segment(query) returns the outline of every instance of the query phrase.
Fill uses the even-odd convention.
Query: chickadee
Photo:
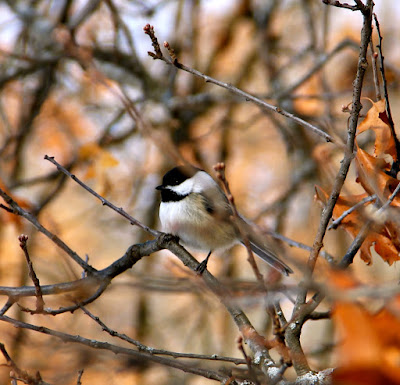
[[[191,248],[201,251],[209,251],[207,258],[198,266],[197,270],[200,274],[206,269],[207,263],[212,251],[227,249],[238,243],[245,244],[241,234],[245,234],[250,244],[252,251],[281,273],[287,275],[293,270],[279,259],[264,235],[257,233],[247,221],[242,217],[232,220],[233,213],[227,197],[219,186],[207,172],[191,166],[180,166],[172,169],[165,174],[161,185],[155,188],[161,191],[161,202],[159,212],[160,221],[165,231],[179,237],[183,244]]]

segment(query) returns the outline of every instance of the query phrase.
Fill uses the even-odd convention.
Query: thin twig
[[[260,383],[257,378],[257,374],[255,372],[253,367],[251,358],[247,355],[244,349],[243,344],[243,340],[242,336],[239,336],[237,340],[237,346],[239,350],[242,354],[244,358],[248,368],[249,374],[251,376],[251,380],[257,385],[260,385]]]
[[[213,167],[217,174],[217,178],[221,181],[224,187],[226,192],[227,198],[231,207],[233,215],[233,220],[237,222],[239,221],[239,214],[236,207],[233,196],[230,190],[229,184],[226,178],[225,173],[225,163],[218,163]],[[239,231],[244,244],[247,250],[248,260],[252,268],[258,282],[264,287],[264,281],[263,276],[260,272],[256,263],[250,244],[248,237],[240,226],[238,226]]]
[[[295,83],[274,95],[275,99],[279,100],[286,98],[313,76],[315,74],[323,68],[323,66],[345,48],[349,47],[353,47],[357,44],[355,42],[349,39],[345,39],[336,46],[333,50],[328,53],[320,54],[316,59],[316,61],[312,68],[305,74],[298,79]]]
[[[344,218],[362,206],[366,203],[371,202],[377,199],[377,194],[372,194],[374,195],[368,196],[366,197],[350,208],[342,213],[336,220],[334,220],[328,228],[328,230],[335,229],[338,227]]]
[[[110,282],[110,281],[105,280],[107,281],[101,283],[97,289],[94,294],[91,295],[84,300],[80,301],[78,304],[70,305],[72,306],[62,307],[61,308],[54,310],[51,309],[47,309],[43,312],[46,314],[53,315],[53,316],[69,312],[72,313],[79,308],[81,307],[79,306],[84,306],[89,304],[93,302],[103,294],[103,293],[107,288]],[[74,302],[74,298],[70,298],[72,302]]]
[[[376,102],[377,101],[381,100],[381,95],[379,78],[378,74],[377,63],[377,58],[378,54],[375,52],[373,44],[373,36],[371,35],[370,47],[371,55],[371,59],[373,72],[373,76],[375,89]]]
[[[330,319],[332,315],[332,312],[330,311],[327,311],[323,312],[314,312],[307,315],[306,319],[309,320],[321,320]]]
[[[150,228],[131,216],[124,210],[120,207],[117,207],[88,186],[73,174],[71,173],[57,162],[54,158],[47,155],[45,155],[44,158],[54,164],[57,168],[60,171],[72,179],[76,182],[87,191],[93,195],[101,201],[102,205],[110,208],[125,218],[129,220],[132,225],[135,225],[141,228],[155,237],[159,236],[161,233],[158,231]]]
[[[312,251],[312,247],[303,243],[296,241],[295,241],[276,232],[269,231],[268,234],[270,234],[272,237],[282,241],[288,244],[289,246],[294,247],[305,250],[310,252]],[[332,255],[331,255],[327,252],[322,250],[321,252],[320,250],[320,255],[324,258],[331,264],[333,265],[335,261]]]
[[[20,247],[24,252],[26,260],[28,265],[29,275],[35,287],[36,303],[36,307],[35,311],[30,313],[39,314],[43,312],[44,307],[44,303],[42,291],[40,286],[40,282],[34,270],[32,262],[30,258],[29,253],[27,247],[28,236],[23,234],[18,237],[18,239],[20,242]]]
[[[58,62],[45,66],[39,70],[40,80],[35,88],[32,101],[30,105],[24,105],[23,111],[19,125],[16,141],[13,150],[13,159],[12,180],[18,179],[22,166],[21,160],[24,154],[23,150],[34,127],[34,121],[41,111],[46,101],[50,96],[53,88],[56,82],[56,71]]]
[[[100,325],[102,329],[110,335],[116,337],[133,345],[137,347],[139,351],[143,351],[153,355],[162,355],[171,356],[174,358],[179,358],[200,359],[216,361],[222,361],[234,363],[235,365],[246,364],[246,360],[235,358],[229,357],[219,356],[215,354],[211,355],[207,355],[187,353],[174,352],[161,349],[158,349],[147,346],[134,339],[133,339],[125,334],[118,333],[118,332],[110,328],[100,320],[100,318],[94,315],[87,309],[83,306],[80,305],[81,310],[99,325]]]
[[[24,383],[31,385],[50,385],[50,384],[42,380],[39,372],[37,372],[35,377],[31,376],[29,373],[24,370],[20,369],[12,359],[8,353],[3,343],[0,343],[0,351],[3,355],[6,360],[6,365],[11,369],[10,376],[13,381],[18,380]]]
[[[0,311],[0,315],[4,315],[12,306],[15,302],[15,299],[11,296],[10,296],[7,301],[6,303]]]
[[[365,6],[361,2],[361,7],[358,1],[357,5],[350,5],[347,3],[341,3],[340,1],[336,0],[322,0],[322,1],[324,4],[334,6],[340,8],[348,9],[352,11],[356,11],[363,10]]]
[[[83,369],[79,371],[78,374],[77,381],[77,385],[82,385],[82,384],[81,380],[83,375],[84,370]]]
[[[272,105],[230,84],[218,80],[202,73],[201,72],[186,66],[177,60],[175,54],[167,42],[164,43],[164,47],[170,52],[170,56],[176,59],[168,59],[163,55],[156,37],[154,33],[154,28],[148,24],[144,27],[144,31],[151,39],[155,53],[149,51],[148,54],[154,59],[161,60],[170,65],[172,65],[182,70],[192,74],[208,82],[219,86],[239,96],[243,97],[246,101],[250,101],[257,105],[264,110],[276,112],[294,121],[300,125],[312,131],[323,138],[328,142],[332,142],[338,144],[334,138],[319,128],[309,123],[289,112],[278,107]]]

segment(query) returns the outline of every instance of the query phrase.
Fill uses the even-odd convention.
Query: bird
[[[258,231],[243,217],[238,213],[235,219],[231,205],[225,194],[218,184],[206,171],[190,165],[174,167],[163,176],[162,184],[155,188],[161,192],[161,200],[159,210],[159,218],[164,231],[178,237],[181,243],[191,249],[208,253],[207,257],[199,264],[196,270],[200,275],[205,271],[210,255],[215,251],[224,251],[239,243],[245,244],[247,239],[251,249],[255,254],[281,273],[287,276],[294,271],[289,266],[279,259],[270,239]]]

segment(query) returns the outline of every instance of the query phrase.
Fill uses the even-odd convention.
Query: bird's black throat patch
[[[161,190],[161,198],[162,202],[175,202],[183,200],[183,199],[189,195],[189,194],[184,195],[178,194],[175,192],[169,189],[166,188]]]

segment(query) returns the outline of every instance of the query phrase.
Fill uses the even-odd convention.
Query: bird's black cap
[[[197,173],[195,172],[201,171],[200,169],[189,165],[184,166],[179,166],[172,169],[165,174],[163,178],[162,185],[156,187],[157,190],[163,190],[167,186],[176,186],[180,184],[191,177]]]

